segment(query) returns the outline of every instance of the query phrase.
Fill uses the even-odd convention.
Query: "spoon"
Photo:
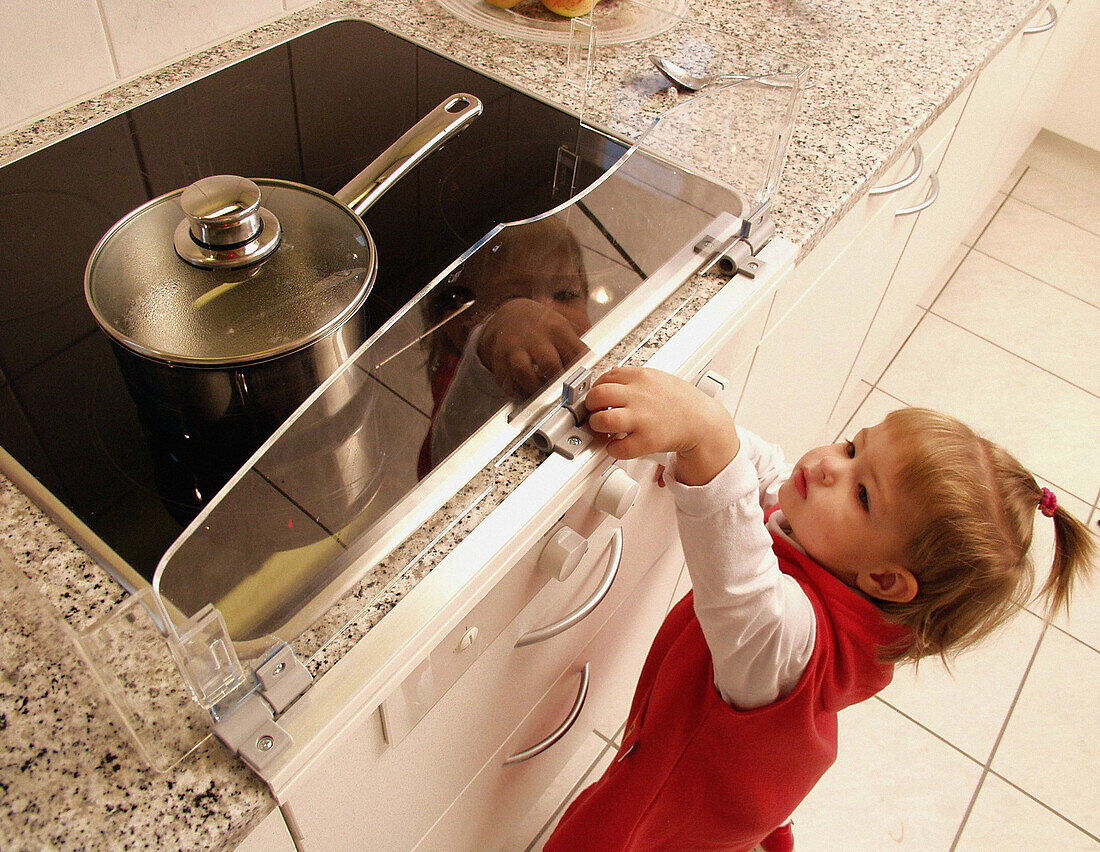
[[[656,68],[678,88],[687,92],[697,92],[706,87],[719,83],[743,80],[757,80],[766,85],[784,88],[790,87],[790,82],[781,82],[764,75],[721,74],[703,77],[695,76],[674,62],[654,55],[648,55],[649,59]],[[802,88],[809,88],[808,84]]]

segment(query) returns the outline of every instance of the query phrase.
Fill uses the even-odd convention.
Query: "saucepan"
[[[366,302],[376,278],[378,261],[375,243],[360,216],[417,163],[463,129],[483,108],[477,97],[460,93],[447,98],[334,195],[292,181],[217,175],[153,199],[121,219],[100,239],[85,269],[85,298],[96,320],[109,337],[151,448],[157,486],[170,510],[176,506],[186,522],[294,410],[357,349],[366,338]],[[361,386],[348,391],[346,402],[366,417],[370,405]]]

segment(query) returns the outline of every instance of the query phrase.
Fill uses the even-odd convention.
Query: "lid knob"
[[[229,175],[216,175],[199,180],[189,186],[180,196],[180,206],[190,221],[190,230],[193,238],[201,244],[212,247],[222,247],[241,244],[255,237],[262,227],[258,213],[261,195],[259,187],[250,179]]]
[[[197,180],[181,193],[179,204],[187,218],[177,228],[174,239],[176,250],[182,259],[194,265],[208,268],[241,266],[257,262],[271,253],[278,244],[280,233],[278,222],[270,212],[260,206],[261,192],[256,183],[246,178],[230,175],[217,175]]]

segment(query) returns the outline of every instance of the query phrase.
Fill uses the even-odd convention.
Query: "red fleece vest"
[[[689,593],[668,615],[653,643],[641,673],[619,753],[607,772],[570,805],[545,848],[546,852],[633,852],[724,850],[752,850],[758,842],[787,819],[836,758],[838,710],[872,696],[891,682],[893,667],[875,662],[875,649],[902,636],[903,629],[885,622],[876,607],[785,541],[772,536],[781,569],[799,582],[813,604],[817,622],[815,648],[807,668],[792,694],[761,708],[743,712],[724,703],[714,684],[711,657]]]

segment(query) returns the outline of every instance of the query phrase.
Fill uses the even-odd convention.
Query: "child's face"
[[[861,430],[852,440],[811,450],[799,460],[791,477],[779,490],[779,503],[791,527],[793,537],[812,558],[844,582],[877,597],[885,597],[878,588],[868,588],[864,581],[876,572],[892,571],[901,564],[901,559],[911,528],[904,497],[896,487],[901,461],[896,442],[882,423],[872,428]]]

